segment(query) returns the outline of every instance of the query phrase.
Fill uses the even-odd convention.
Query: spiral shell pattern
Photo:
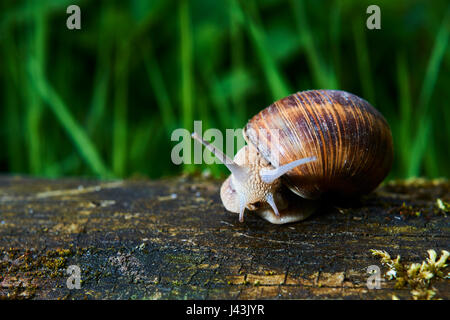
[[[292,191],[305,198],[315,199],[325,194],[330,194],[348,197],[368,193],[377,187],[388,174],[393,162],[393,145],[391,131],[385,118],[365,100],[345,91],[329,90],[310,90],[296,93],[275,102],[250,119],[244,130],[244,137],[248,143],[256,147],[263,157],[275,167],[285,164],[297,159],[315,156],[317,160],[298,167],[283,176],[284,181]],[[277,131],[277,140],[269,133]]]

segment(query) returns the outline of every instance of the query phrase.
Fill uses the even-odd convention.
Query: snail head
[[[191,137],[200,142],[207,148],[230,170],[232,174],[223,184],[221,190],[221,197],[225,208],[229,211],[239,213],[239,221],[243,223],[244,212],[246,208],[253,210],[257,209],[261,204],[268,204],[272,209],[276,216],[280,216],[276,202],[280,201],[280,197],[277,191],[281,186],[281,182],[280,177],[296,167],[315,160],[315,157],[303,158],[275,168],[263,158],[257,150],[252,145],[247,145],[238,151],[233,160],[216,147],[202,139],[197,133],[193,133]]]

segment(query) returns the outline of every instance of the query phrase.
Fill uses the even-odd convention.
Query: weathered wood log
[[[446,181],[416,181],[409,183],[390,183],[354,203],[339,207],[327,204],[316,214],[302,222],[288,225],[273,225],[247,212],[244,223],[239,223],[237,215],[225,211],[219,199],[220,182],[188,177],[154,181],[139,180],[119,181],[100,181],[73,179],[51,180],[15,177],[0,177],[0,298],[71,299],[95,298],[100,299],[294,299],[303,298],[390,299],[394,296],[404,300],[419,297],[410,284],[387,280],[384,274],[388,269],[369,249],[386,250],[394,259],[398,254],[405,263],[420,262],[427,257],[427,250],[434,249],[440,257],[441,250],[449,250],[449,224],[446,211],[435,204],[438,198],[444,203],[450,201],[450,184]],[[435,298],[450,299],[449,281],[435,276],[427,287],[436,293]],[[75,264],[81,269],[81,289],[68,289],[66,268]],[[372,265],[380,266],[382,280],[380,289],[369,289],[367,268]]]

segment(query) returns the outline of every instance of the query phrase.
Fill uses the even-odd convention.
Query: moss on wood
[[[224,210],[219,198],[220,181],[183,177],[157,181],[135,180],[114,182],[76,179],[51,180],[16,177],[1,177],[0,185],[0,298],[47,299],[244,299],[266,298],[287,299],[297,298],[392,299],[411,299],[410,290],[385,280],[380,290],[367,288],[367,266],[374,265],[384,266],[371,254],[370,249],[384,250],[407,261],[420,261],[430,248],[438,252],[449,249],[450,227],[444,204],[450,203],[450,187],[448,181],[415,180],[391,182],[371,194],[349,204],[336,206],[328,204],[304,222],[287,225],[273,225],[249,213],[243,223],[239,223],[237,216]],[[66,267],[77,264],[81,269],[82,289],[67,289]],[[449,279],[435,278],[432,285],[436,291],[435,298],[450,299]]]

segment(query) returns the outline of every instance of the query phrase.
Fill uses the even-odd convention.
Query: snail
[[[357,197],[371,192],[382,182],[389,172],[393,162],[393,146],[391,130],[385,118],[365,100],[351,93],[335,90],[310,90],[296,93],[275,102],[251,118],[243,130],[243,135],[247,144],[237,152],[233,160],[214,146],[203,140],[196,132],[191,136],[207,147],[231,171],[231,175],[222,183],[220,194],[224,207],[229,211],[239,213],[239,221],[243,221],[245,209],[252,210],[271,223],[280,224],[303,220],[313,213],[320,204],[320,200],[328,197],[347,198]]]

